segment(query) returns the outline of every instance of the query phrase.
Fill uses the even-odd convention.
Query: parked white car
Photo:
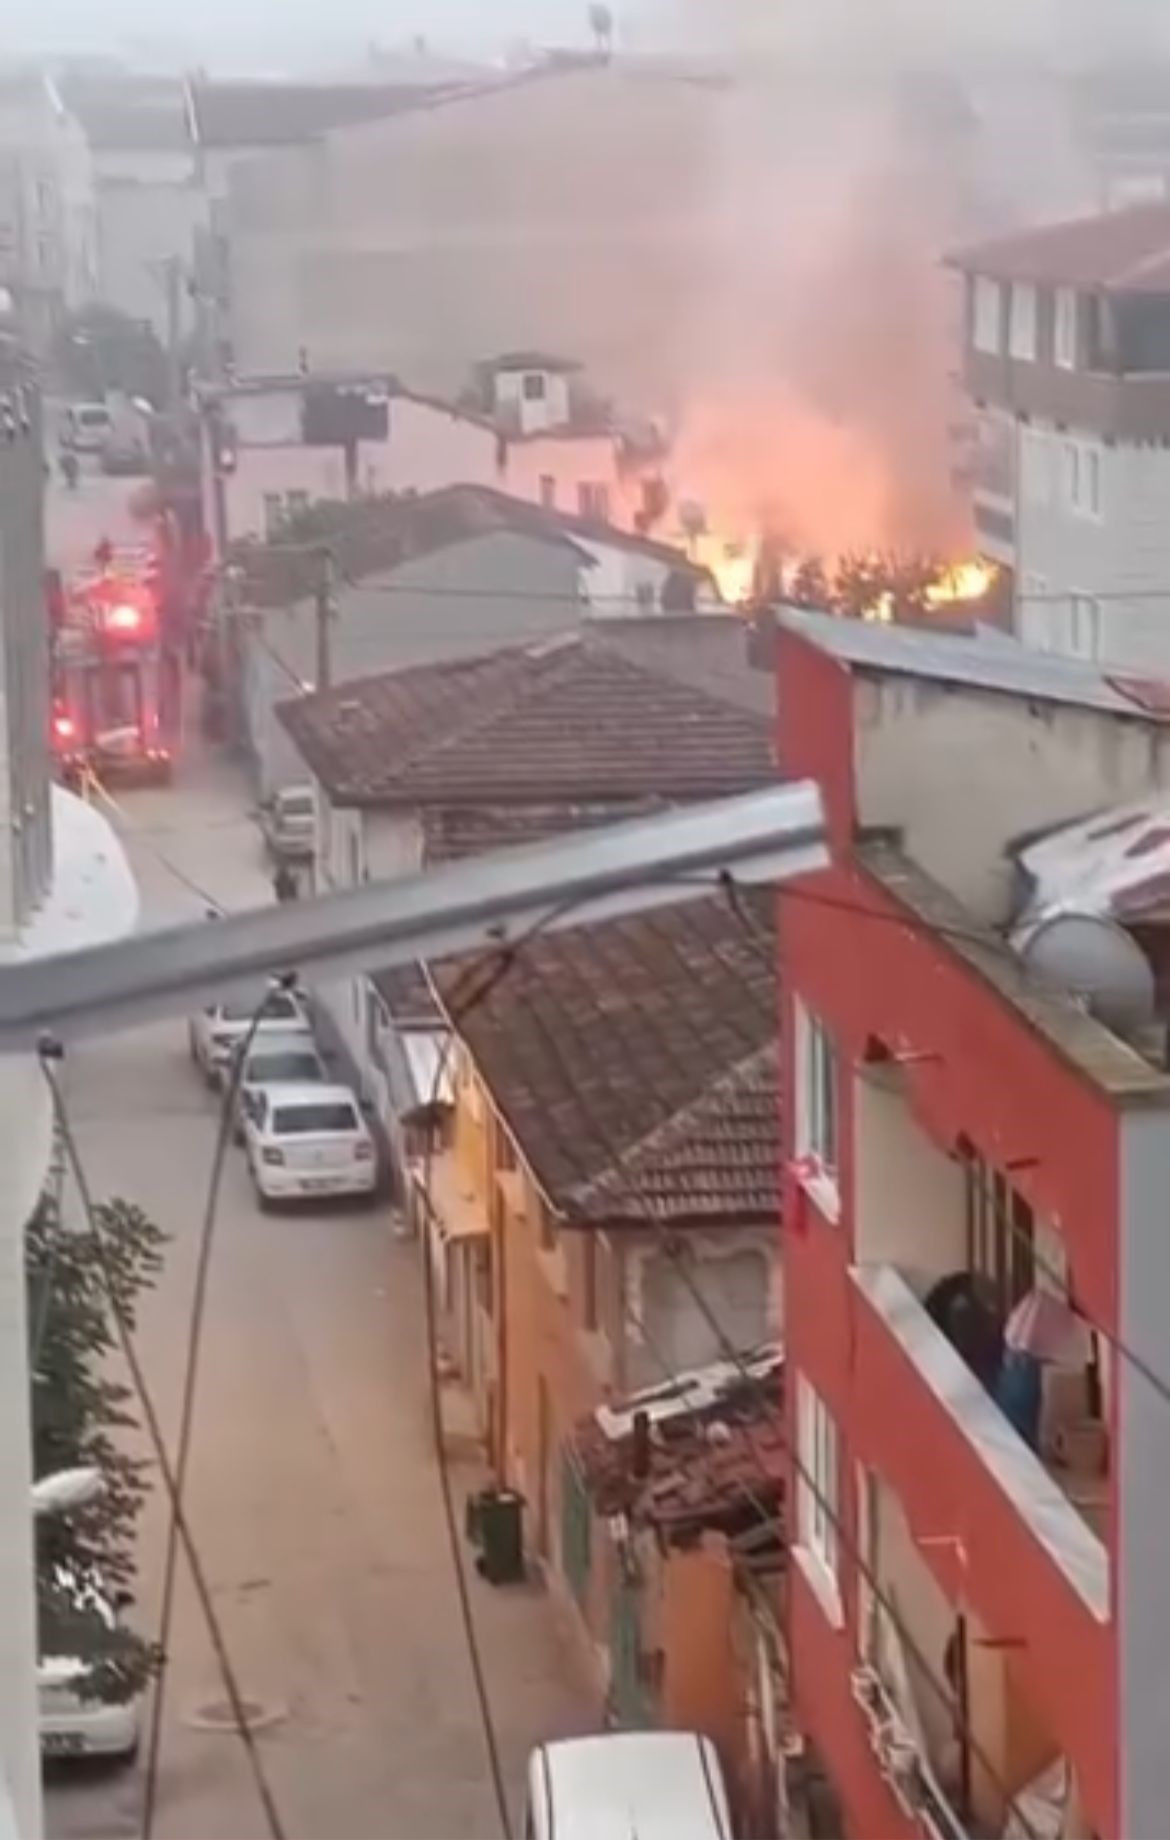
[[[191,1018],[189,1025],[190,1053],[209,1084],[216,1087],[222,1083],[241,1044],[247,1039],[264,992],[259,988],[255,993],[223,1000],[204,1009]],[[291,991],[280,990],[269,993],[266,1010],[252,1037],[256,1043],[276,1033],[286,1035],[293,1029],[311,1041],[312,1033],[308,1012],[301,998]]]
[[[259,1088],[288,1085],[301,1086],[330,1083],[330,1073],[318,1049],[300,1028],[264,1033],[252,1042],[241,1069],[237,1090],[233,1128],[235,1141],[242,1144],[244,1140],[244,1121],[249,1111],[254,1109]]]
[[[139,1692],[124,1701],[113,1703],[86,1698],[81,1689],[90,1671],[90,1662],[82,1655],[50,1653],[42,1655],[38,1663],[37,1678],[40,1747],[45,1758],[100,1757],[131,1762],[138,1748],[143,1714],[143,1697]],[[117,1628],[119,1609],[101,1593],[88,1587],[77,1599],[79,1606],[94,1612],[109,1629]]]
[[[378,1178],[376,1147],[355,1094],[348,1086],[309,1084],[300,1087],[284,1085],[257,1088],[244,1121],[244,1137],[250,1172],[261,1207],[279,1201],[373,1194]]]
[[[314,852],[315,830],[315,801],[312,785],[294,785],[277,791],[266,810],[264,818],[264,830],[269,849],[275,860],[311,860]]]

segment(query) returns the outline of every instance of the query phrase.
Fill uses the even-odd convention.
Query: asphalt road
[[[444,1533],[429,1428],[418,1256],[385,1207],[260,1215],[236,1150],[231,1150],[218,1214],[189,1495],[190,1516],[245,1694],[265,1727],[260,1742],[290,1840],[453,1840],[499,1833]],[[183,1018],[77,1049],[64,1071],[72,1114],[94,1192],[136,1200],[173,1235],[162,1283],[143,1309],[139,1341],[160,1415],[173,1438],[195,1255],[216,1129],[216,1108],[189,1062]],[[185,762],[174,787],[125,795],[125,820],[149,925],[201,915],[205,893],[228,906],[268,899],[267,875],[244,787],[232,767],[206,758]],[[172,1645],[157,1840],[249,1840],[266,1832],[237,1737],[218,1729],[225,1694],[189,1582],[184,1575]],[[526,1751],[538,1737],[588,1727],[590,1715],[540,1592],[496,1593],[473,1578],[476,1609],[511,1794],[518,1801]],[[49,1785],[47,1819],[52,1840],[111,1840],[139,1832],[142,1781],[140,1771],[67,1775]],[[160,1491],[142,1524],[139,1626],[155,1627],[162,1526]]]
[[[116,546],[135,545],[144,541],[149,532],[140,520],[134,518],[129,508],[133,493],[145,483],[141,480],[104,476],[92,457],[84,457],[76,491],[70,492],[64,487],[55,452],[50,450],[48,457],[52,468],[46,500],[46,548],[49,565],[67,572],[91,565],[95,548],[104,537]]]

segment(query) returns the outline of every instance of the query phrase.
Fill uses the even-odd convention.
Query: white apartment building
[[[1170,204],[1149,204],[1022,233],[958,253],[953,262],[966,278],[965,378],[978,429],[972,469],[973,510],[980,551],[1008,571],[1017,636],[1037,648],[1104,661],[1126,671],[1170,674]]]
[[[35,69],[0,70],[0,284],[11,294],[24,335],[40,352],[46,350],[64,313],[94,298],[97,292],[97,225],[91,156],[83,131],[47,75]]]
[[[43,471],[39,405],[28,368],[9,343],[0,342],[0,584],[0,960],[10,963],[103,942],[130,932],[137,921],[137,893],[122,847],[105,819],[84,801],[50,784],[48,657],[42,526]],[[33,1560],[28,1352],[25,1320],[24,1231],[47,1182],[54,1134],[50,1094],[34,1056],[0,1054],[0,1448],[0,1827],[4,1840],[39,1840],[41,1825],[40,1765],[36,1713],[36,1626]]]

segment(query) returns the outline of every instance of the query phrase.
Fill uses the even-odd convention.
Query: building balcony
[[[905,1273],[889,1263],[855,1267],[852,1276],[857,1302],[852,1434],[857,1458],[888,1488],[903,1512],[917,1549],[950,1602],[966,1604],[996,1645],[1017,1656],[1026,1691],[1051,1737],[1071,1759],[1086,1758],[1089,1777],[1100,1754],[1096,1738],[1109,1714],[1111,1587],[1109,1553],[1099,1531],[1107,1512],[1107,1484],[1090,1498],[1078,1483],[1072,1494],[1025,1443],[976,1374],[936,1324]],[[1107,1806],[1108,1784],[1088,1780],[1090,1797]]]
[[[968,393],[977,402],[991,404],[1021,416],[1035,417],[1077,430],[1092,431],[1104,438],[1131,442],[1161,440],[1170,435],[1170,375],[1162,373],[1113,374],[1101,371],[1067,370],[1043,363],[1018,361],[1007,356],[986,354],[970,349],[966,357],[965,380]]]

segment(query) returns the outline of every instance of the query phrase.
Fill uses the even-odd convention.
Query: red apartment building
[[[1090,662],[1032,654],[1002,637],[964,639],[786,613],[777,630],[781,765],[786,776],[817,778],[826,798],[835,866],[779,900],[790,1165],[785,1203],[785,1300],[793,1542],[787,1615],[795,1717],[809,1756],[832,1781],[850,1840],[980,1837],[1153,1840],[1170,1818],[1170,1406],[1138,1364],[1170,1379],[1170,1099],[1165,1024],[1124,1034],[1091,977],[1077,996],[1040,977],[1017,929],[1026,899],[1028,844],[1067,828],[1081,855],[1050,913],[1075,911],[1092,940],[1132,969],[1134,896],[1093,872],[1095,850],[1110,851],[1131,884],[1170,831],[1155,808],[1170,809],[1170,700],[1153,685],[1109,678]],[[993,1368],[991,1340],[1008,1320],[1031,1376],[1043,1375],[1041,1416],[1020,1419]],[[1141,896],[1140,939],[1156,941],[1170,884],[1156,859]]]

